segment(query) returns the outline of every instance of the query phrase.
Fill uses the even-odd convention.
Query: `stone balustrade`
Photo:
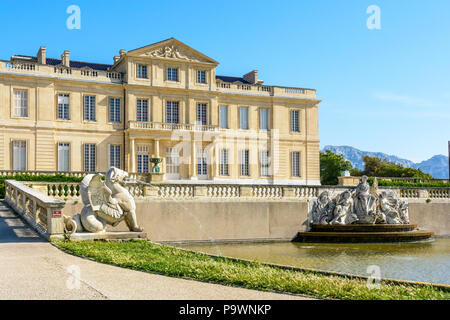
[[[258,95],[268,96],[289,97],[299,97],[307,99],[316,99],[316,91],[312,89],[300,88],[257,85],[237,83],[232,83],[220,81],[217,81],[216,85],[219,92],[235,94]]]
[[[20,182],[12,180],[5,180],[5,200],[14,211],[20,215],[36,230],[47,239],[51,240],[64,238],[64,219],[62,213],[65,203],[64,201],[54,199],[53,197],[34,189]]]
[[[167,123],[153,122],[149,122],[129,121],[129,128],[132,129],[148,130],[159,131],[190,131],[213,132],[218,132],[218,126],[210,125],[187,124],[177,123]]]
[[[113,83],[122,83],[122,74],[114,71],[109,71],[93,70],[89,68],[71,68],[60,65],[58,66],[44,65],[33,62],[11,61],[0,60],[0,73],[14,73],[36,75],[52,78],[63,78],[71,80],[95,80],[96,82]]]

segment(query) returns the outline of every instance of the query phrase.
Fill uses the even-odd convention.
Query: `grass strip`
[[[173,277],[194,279],[201,281],[258,290],[307,295],[319,298],[324,298],[354,300],[450,300],[450,292],[432,286],[385,283],[381,283],[378,288],[369,289],[365,280],[359,279],[352,279],[340,276],[330,276],[312,272],[288,270],[258,262],[233,260],[221,257],[211,257],[205,254],[187,251],[165,245],[156,244],[149,241],[136,240],[123,242],[91,241],[76,242],[70,241],[62,241],[54,243],[69,252],[76,255],[91,258],[96,261],[145,272],[160,274]]]

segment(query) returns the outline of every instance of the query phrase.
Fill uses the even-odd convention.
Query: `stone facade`
[[[255,69],[242,77],[215,76],[218,62],[175,39],[170,39],[130,51],[121,50],[110,65],[72,61],[68,50],[64,52],[59,60],[46,57],[46,49],[42,46],[36,56],[14,56],[8,61],[0,61],[0,170],[74,171],[105,172],[112,165],[131,172],[150,173],[149,157],[162,158],[161,170],[165,181],[260,184],[320,184],[318,120],[318,103],[315,90],[264,85]]]

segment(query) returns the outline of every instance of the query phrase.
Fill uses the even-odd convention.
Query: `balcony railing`
[[[118,83],[122,83],[122,74],[111,70],[107,71],[93,70],[86,68],[72,68],[61,65],[55,66],[38,64],[34,62],[8,61],[0,60],[0,73],[5,73],[26,74],[44,76],[55,78],[65,78],[73,80],[94,80],[97,82]]]
[[[234,83],[230,83],[219,81],[217,81],[217,90],[220,92],[236,94],[253,95],[273,96],[284,97],[297,97],[307,99],[316,99],[316,91],[312,89],[299,88],[283,87],[273,86],[257,85]]]
[[[218,132],[218,126],[210,125],[188,124],[169,123],[149,122],[129,121],[129,129],[142,129],[146,130],[165,131],[195,131]]]

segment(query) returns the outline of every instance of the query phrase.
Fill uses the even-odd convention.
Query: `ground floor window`
[[[267,151],[262,151],[260,155],[260,160],[261,176],[267,177],[268,175],[269,177],[269,152]]]
[[[292,176],[295,177],[300,177],[300,153],[298,152],[292,152],[291,158],[291,166]]]
[[[249,150],[241,150],[240,159],[241,176],[249,176]]]
[[[200,176],[207,176],[207,154],[205,149],[199,149],[197,152],[197,174]]]
[[[220,175],[224,176],[228,176],[229,174],[229,151],[226,149],[221,149],[220,152]]]
[[[84,147],[84,171],[87,172],[95,172],[96,156],[96,145],[94,144],[85,144]]]
[[[149,173],[149,162],[148,147],[146,146],[137,146],[137,172],[140,173]]]
[[[71,171],[70,170],[69,166],[70,164],[70,144],[68,143],[58,143],[58,171],[65,172]]]
[[[168,179],[177,179],[179,178],[180,170],[180,160],[179,149],[177,148],[166,148],[166,174]]]
[[[12,145],[13,147],[13,170],[22,171],[26,171],[27,169],[27,158],[26,141],[13,141]]]
[[[119,145],[110,145],[109,155],[110,163],[110,167],[122,168],[121,167],[121,146]]]

